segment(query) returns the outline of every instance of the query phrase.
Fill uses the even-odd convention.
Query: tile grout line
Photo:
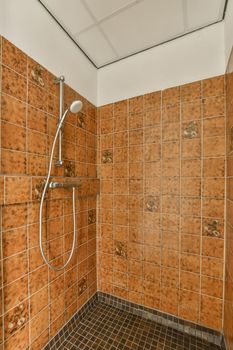
[[[201,81],[201,97],[200,95],[201,103],[201,140],[200,138],[201,146],[201,183],[200,210],[200,216],[201,214],[200,221],[201,226],[200,231],[200,270],[199,275],[200,273],[199,288],[200,288],[199,293],[199,322],[201,322],[201,315],[202,295],[202,254],[203,234],[203,193],[204,175],[203,171],[204,155],[204,134],[203,136],[204,128],[203,121],[204,117],[203,102],[204,97],[203,96],[203,81]]]
[[[4,308],[5,310],[4,303],[4,280],[3,259],[3,252],[2,231],[2,206],[1,204],[0,213],[0,220],[1,230],[0,243],[0,251],[1,263],[0,267],[1,271],[0,270],[1,276],[1,306],[0,304],[1,309],[1,313],[2,325],[1,324],[2,331],[1,329],[2,335],[2,346],[3,350],[4,350],[5,346],[5,334],[4,330],[5,328],[4,313],[5,315]],[[0,91],[2,91],[2,44],[3,46],[2,36],[0,36]],[[3,177],[3,203],[5,203],[5,177]],[[0,126],[2,123],[2,108],[0,108]],[[0,94],[0,107],[2,103],[2,94]],[[0,157],[2,152],[0,147]],[[2,130],[0,130],[0,136],[1,136]],[[0,145],[1,147],[1,137],[0,138]],[[2,167],[1,165],[0,163],[0,167]]]
[[[180,160],[179,169],[179,187],[180,185],[179,194],[179,244],[179,266],[178,287],[178,317],[180,314],[180,310],[181,290],[181,269],[182,249],[182,234],[183,236],[182,227],[182,213],[183,215],[182,208],[182,189],[183,191],[182,184],[182,123],[183,121],[181,99],[181,87],[179,87],[179,125],[180,123],[179,130],[179,162]]]
[[[151,324],[155,324],[159,327],[165,328],[166,332],[172,331],[174,335],[182,333],[183,336],[191,340],[193,336],[191,329],[188,331],[181,327],[177,328],[174,323],[169,323],[169,319],[164,323],[155,318],[152,320],[147,318],[147,317],[134,312],[133,311],[136,304],[124,300],[116,297],[112,297],[105,293],[97,292],[96,302],[90,303],[90,305],[86,312],[90,314],[86,320],[85,316],[80,320],[81,328],[85,329],[93,326],[92,319],[98,310],[102,313],[98,317],[100,324],[110,315],[109,324],[109,330],[107,339],[98,334],[93,334],[93,336],[105,342],[111,341],[111,343],[116,339],[112,334],[120,334],[121,328],[125,334],[127,330],[123,324],[122,325],[117,333],[114,332],[115,320],[118,314],[132,320],[132,327],[138,327],[142,321]],[[206,331],[209,335],[208,345],[214,344],[220,349],[220,332],[212,332],[207,328],[204,327],[197,331],[194,344],[198,345],[195,341],[199,341],[205,348],[206,344],[206,337],[204,334]],[[77,332],[79,326],[76,325],[72,330],[69,337],[65,339],[65,342],[74,342],[77,347],[78,345],[74,336],[78,334]],[[134,344],[139,344],[142,339],[141,337],[137,339],[136,334],[133,340]],[[64,344],[64,339],[62,345],[58,339],[57,341],[59,348]],[[196,324],[187,321],[187,325],[191,326]],[[178,320],[180,319],[174,316],[174,320]],[[84,339],[91,339],[86,337],[84,333]],[[129,309],[124,307],[129,304]],[[162,316],[170,315],[161,313]],[[100,331],[98,325],[96,331]],[[92,345],[87,342],[86,346]],[[75,322],[75,315],[72,322]],[[110,316],[114,314],[114,319]],[[156,334],[157,342],[159,339]],[[89,340],[94,342],[95,339]],[[170,335],[168,339],[168,343],[170,339]],[[146,339],[150,339],[147,336]],[[101,344],[106,346],[107,344]]]
[[[127,193],[127,202],[128,200],[127,209],[127,243],[130,244],[130,224],[129,220],[130,218],[129,209],[130,189],[130,99],[127,99],[126,101],[127,107],[126,105],[127,111],[126,109],[127,121],[127,151],[128,155],[127,162],[127,180],[128,184]],[[127,276],[126,285],[127,295],[129,299],[129,266],[127,263]],[[114,181],[115,179],[115,172],[114,174]],[[114,152],[115,150],[115,144],[114,146]],[[114,197],[115,199],[115,194]],[[114,226],[115,228],[115,223]]]
[[[30,277],[29,279],[30,266],[29,245],[30,247],[29,240],[29,227],[28,202],[27,205],[27,218],[26,222],[27,228],[26,227],[27,236],[27,252],[26,250],[27,258],[27,270],[28,268],[27,276],[28,282],[27,280],[28,296],[28,316],[29,314],[28,324],[29,330],[28,328],[28,333],[29,349],[31,349],[31,304],[30,283]],[[26,109],[25,124],[25,145],[26,165],[26,174],[28,174],[28,122],[28,94],[29,84],[28,69],[29,61],[28,56],[26,56],[27,58],[26,63],[27,61],[26,68],[26,96],[25,105]],[[31,193],[30,194],[30,198],[32,198],[32,180],[31,178],[30,185],[30,189]]]
[[[228,155],[227,142],[228,138],[227,131],[227,107],[226,103],[227,95],[227,83],[226,78],[227,80],[227,76],[225,73],[224,78],[224,82],[225,102],[225,152],[224,159],[225,163],[224,172],[225,176],[223,177],[225,178],[224,185],[224,191],[225,195],[224,198],[224,237],[223,235],[224,243],[224,255],[223,260],[224,258],[223,269],[223,283],[222,300],[223,304],[222,309],[222,328],[223,340],[225,343],[224,332],[224,327],[225,307],[225,301],[226,281],[226,269],[227,249],[227,161]]]
[[[163,172],[163,124],[164,126],[163,119],[163,91],[161,91],[160,94],[160,133],[161,143],[160,150],[161,154],[160,159],[160,221],[160,257],[160,296],[159,307],[162,308],[162,294],[162,278],[163,258],[163,227],[162,229],[163,221],[163,189],[162,191],[163,184],[162,180],[163,180],[162,176]]]

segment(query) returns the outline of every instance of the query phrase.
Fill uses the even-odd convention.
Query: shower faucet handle
[[[77,182],[50,182],[49,184],[49,188],[55,189],[56,188],[76,188],[81,186],[81,181]]]

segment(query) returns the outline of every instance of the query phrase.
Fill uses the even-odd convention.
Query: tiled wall
[[[63,168],[53,167],[53,177],[83,177],[83,185],[77,192],[77,202],[78,242],[74,258],[66,270],[58,274],[47,269],[40,255],[38,244],[38,220],[39,198],[48,166],[49,153],[56,127],[59,103],[59,87],[53,84],[54,76],[6,40],[1,37],[1,74],[0,78],[1,96],[1,163],[0,186],[1,221],[1,268],[0,335],[0,350],[40,350],[43,346],[96,290],[96,195],[99,190],[99,184],[96,178],[96,132],[98,127],[98,175],[100,179],[98,241],[98,274],[100,290],[143,305],[158,309],[215,329],[222,329],[223,262],[224,248],[225,109],[225,86],[224,77],[219,77],[137,97],[99,108],[97,117],[95,107],[66,85],[65,90],[65,107],[74,99],[79,98],[85,103],[82,112],[76,115],[69,114],[64,130],[64,152],[65,164]],[[44,213],[44,244],[47,256],[54,265],[64,263],[70,251],[72,236],[71,191],[49,190]]]
[[[101,181],[101,193],[98,212],[99,218],[98,243],[98,288],[102,291],[153,308],[160,310],[217,330],[222,330],[224,241],[225,135],[225,86],[224,75],[209,79],[148,94],[100,107],[98,111],[98,175]]]
[[[226,123],[227,145],[227,184],[226,227],[226,254],[225,297],[224,320],[224,333],[226,342],[229,350],[233,350],[233,194],[232,190],[233,182],[233,50],[229,61],[228,70],[226,76]]]
[[[64,130],[64,153],[65,165],[61,168],[53,166],[53,175],[60,179],[64,177],[83,177],[83,185],[76,193],[78,240],[73,259],[65,271],[55,272],[48,270],[42,259],[38,245],[39,197],[47,171],[51,144],[55,133],[59,108],[59,86],[53,83],[55,77],[51,73],[3,38],[0,38],[1,50],[1,73],[0,77],[1,95],[1,172],[0,176],[1,210],[1,303],[2,307],[0,317],[1,325],[0,349],[9,350],[41,349],[48,341],[89,298],[96,290],[96,194],[98,190],[98,182],[96,176],[96,108],[69,87],[65,85],[65,108],[75,99],[81,99],[84,103],[83,113],[68,115]],[[71,250],[73,228],[71,190],[56,190],[48,191],[44,214],[43,230],[45,251],[52,264],[64,264]]]

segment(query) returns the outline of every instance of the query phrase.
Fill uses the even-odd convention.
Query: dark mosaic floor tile
[[[155,322],[127,312],[109,305],[100,302],[95,304],[90,308],[74,330],[69,334],[64,342],[56,349],[73,350],[220,350],[220,347],[209,343],[205,340],[188,335],[177,330]]]

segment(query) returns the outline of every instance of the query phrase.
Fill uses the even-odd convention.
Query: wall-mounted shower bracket
[[[59,121],[60,121],[63,115],[64,99],[64,86],[65,78],[64,76],[60,76],[54,80],[54,84],[59,84],[60,91],[59,104]],[[59,132],[58,147],[58,160],[55,164],[57,165],[55,166],[61,166],[63,165],[62,154],[62,128]]]

